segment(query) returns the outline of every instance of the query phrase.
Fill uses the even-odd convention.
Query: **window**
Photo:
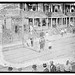
[[[38,8],[38,4],[28,4],[28,10],[31,11],[37,11]]]
[[[73,4],[71,7],[71,12],[74,12],[75,10],[75,6]]]

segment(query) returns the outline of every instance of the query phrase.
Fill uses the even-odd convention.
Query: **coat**
[[[50,68],[50,72],[56,72],[56,66],[55,65],[51,65]]]

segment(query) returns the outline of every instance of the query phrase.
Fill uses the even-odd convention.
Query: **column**
[[[52,27],[52,17],[51,19],[51,29]]]
[[[48,25],[46,25],[49,29],[48,22],[48,17],[46,23]]]
[[[34,26],[34,17],[33,19],[33,28]]]
[[[49,13],[51,9],[50,3],[49,6]]]
[[[28,7],[26,3],[25,4],[25,11],[28,11]]]
[[[56,18],[56,28],[57,26],[58,22],[57,24],[58,18]]]
[[[40,26],[42,30],[42,18],[40,18]]]
[[[67,16],[66,18],[66,28],[67,26]]]
[[[63,26],[63,17],[62,19],[62,22],[61,22]]]
[[[51,4],[51,12],[53,12],[52,8],[53,8]]]
[[[70,13],[71,11],[71,3],[70,5]]]
[[[69,18],[69,27],[70,25],[70,16]]]

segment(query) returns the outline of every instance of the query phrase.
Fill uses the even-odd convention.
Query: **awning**
[[[47,16],[44,12],[32,11],[28,11],[26,12],[25,10],[24,15],[24,17],[31,18],[47,18]]]
[[[68,16],[65,15],[61,12],[49,12],[45,14],[49,17],[56,18],[63,18]]]

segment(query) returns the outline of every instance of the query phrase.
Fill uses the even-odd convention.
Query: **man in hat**
[[[43,65],[44,70],[42,71],[45,72],[49,72],[49,68],[48,70],[47,65],[45,62]]]
[[[50,70],[50,72],[56,72],[56,67],[53,62],[54,61],[51,61]]]

